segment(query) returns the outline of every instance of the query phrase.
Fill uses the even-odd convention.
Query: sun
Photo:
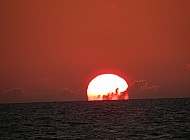
[[[115,100],[124,99],[128,99],[128,95],[127,92],[124,92],[127,90],[128,86],[127,82],[122,78],[114,74],[101,74],[94,78],[89,84],[87,90],[88,99],[89,101],[96,100]]]

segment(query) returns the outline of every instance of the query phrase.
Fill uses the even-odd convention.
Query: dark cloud
[[[131,99],[142,98],[146,98],[150,97],[151,94],[155,92],[159,89],[159,85],[149,85],[147,81],[148,80],[135,80],[129,87],[127,91],[119,93],[119,88],[116,89],[115,92],[108,93],[107,95],[103,95],[103,100],[120,100]],[[98,97],[97,98],[98,100]]]
[[[49,89],[49,90],[46,88],[40,90],[38,89],[30,93],[26,93],[28,94],[24,97],[27,97],[27,101],[32,102],[46,102],[61,101],[59,102],[64,101],[82,101],[87,100],[86,94],[83,94],[86,92],[84,91],[72,88],[64,87],[63,88],[57,89],[58,88],[53,89]]]
[[[77,90],[78,91],[73,90],[69,88],[64,88],[59,91],[58,92],[56,98],[58,99],[54,99],[59,101],[61,100],[62,101],[72,101],[85,100],[85,97],[81,96],[81,92]]]
[[[147,81],[148,80],[135,80],[130,86],[128,89],[129,97],[132,98],[148,98],[148,94],[149,95],[158,90],[160,86],[158,85],[149,85]]]
[[[58,97],[60,97],[60,99],[65,100],[73,100],[74,96],[74,92],[70,89],[68,88],[64,88],[59,91],[58,92]]]
[[[107,95],[103,95],[103,100],[123,100],[128,99],[128,93],[126,92],[119,92],[119,88],[118,87],[115,91],[115,92],[108,93]]]
[[[25,92],[23,88],[18,87],[18,88],[5,89],[1,89],[0,92],[0,103],[8,103],[25,102],[44,102],[61,101],[73,101],[86,100],[86,98],[85,96],[81,96],[83,92],[78,90],[76,91],[69,88],[63,88],[60,90],[52,90],[48,92],[43,90],[37,90],[30,92]]]
[[[23,99],[23,97],[25,93],[24,89],[19,87],[15,87],[17,88],[6,89],[2,89],[0,92],[0,102],[16,102],[24,100]]]

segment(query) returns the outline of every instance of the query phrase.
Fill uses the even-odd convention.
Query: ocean
[[[125,140],[127,139],[132,140],[147,139],[145,140],[154,139],[177,139],[186,140],[190,139],[190,98],[186,98],[182,99],[148,99],[108,101],[102,101],[58,102],[32,103],[4,104],[0,104],[0,140],[39,140],[44,140],[48,139],[57,140],[87,140],[92,139],[96,140],[100,139],[111,140]]]

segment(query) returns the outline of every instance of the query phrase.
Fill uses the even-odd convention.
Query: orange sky
[[[131,98],[153,98],[184,97],[190,97],[190,16],[190,0],[135,0],[55,0],[1,0],[0,3],[0,96],[0,102],[17,102],[40,101],[69,100],[86,100],[86,90],[89,80],[98,73],[114,71],[118,74],[122,74],[131,86],[129,90]]]

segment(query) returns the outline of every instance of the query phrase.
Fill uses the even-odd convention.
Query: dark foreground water
[[[12,139],[16,139],[20,140],[25,139],[82,139],[120,139],[190,139],[190,98],[186,99],[165,99],[143,100],[114,101],[80,102],[63,102],[41,103],[17,104],[8,104],[0,105],[0,140]]]

